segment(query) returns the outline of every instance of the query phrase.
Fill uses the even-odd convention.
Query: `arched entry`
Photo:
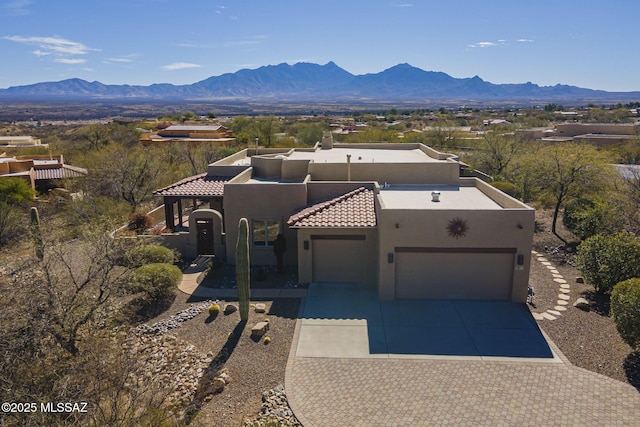
[[[225,250],[223,241],[222,218],[220,212],[212,209],[199,209],[192,212],[189,217],[189,238],[190,242],[196,250],[196,255],[216,255],[220,257],[225,257]]]

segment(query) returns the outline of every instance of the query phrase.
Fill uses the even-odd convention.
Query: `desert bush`
[[[174,251],[161,245],[152,244],[148,244],[135,247],[127,252],[124,257],[124,265],[130,267],[138,267],[149,264],[158,263],[172,264],[177,261],[178,257]]]
[[[598,234],[587,239],[579,245],[577,256],[577,266],[597,292],[609,292],[619,282],[636,277],[640,277],[640,239],[626,232],[621,232],[614,235],[606,235]]]
[[[182,277],[182,273],[179,268],[171,264],[159,263],[153,263],[138,267],[132,273],[129,278],[129,285],[132,291],[137,292],[144,292],[149,299],[154,300],[160,299],[168,295],[178,284]]]
[[[25,179],[17,178],[3,178],[0,182],[0,200],[9,204],[18,204],[30,201],[35,197],[35,193],[29,184]]]
[[[617,329],[622,339],[634,349],[640,348],[640,278],[632,278],[619,283],[612,289],[610,302],[611,312]]]
[[[128,226],[129,230],[135,231],[139,234],[143,233],[146,229],[150,228],[153,224],[153,218],[145,212],[141,211],[136,211],[130,215],[129,220]]]
[[[619,208],[611,203],[607,203],[599,199],[591,199],[581,198],[568,203],[565,208],[563,216],[563,223],[567,229],[583,240],[597,234],[613,234],[622,230],[624,219]]]

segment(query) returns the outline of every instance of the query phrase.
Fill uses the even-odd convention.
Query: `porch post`
[[[177,201],[178,205],[178,214],[179,216],[178,223],[181,228],[183,224],[183,215],[182,200],[180,197]]]
[[[165,212],[165,216],[166,228],[171,229],[169,230],[173,231],[175,227],[173,207],[173,201],[170,197],[165,197],[164,200]]]

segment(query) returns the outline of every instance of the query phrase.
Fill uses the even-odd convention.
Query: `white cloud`
[[[128,55],[117,57],[108,58],[103,61],[103,63],[130,63],[134,61],[134,59],[139,55],[133,54],[129,55]]]
[[[528,43],[533,42],[533,40],[529,39],[518,39],[517,42]]]
[[[415,5],[411,3],[401,3],[399,4],[393,4],[393,7],[403,8],[412,7]]]
[[[86,61],[85,59],[75,58],[58,58],[53,60],[55,62],[64,64],[68,64],[72,65],[85,63]]]
[[[29,8],[32,2],[31,0],[14,0],[10,1],[1,8],[5,9],[10,15],[27,15],[31,13],[31,11]]]
[[[4,39],[28,45],[36,45],[39,49],[33,52],[37,55],[41,56],[44,54],[71,55],[83,55],[96,50],[88,47],[82,43],[72,41],[57,37],[35,37],[13,36],[5,36]]]
[[[478,42],[476,45],[481,48],[496,46],[496,43],[490,42]]]
[[[185,69],[193,68],[197,68],[201,67],[201,65],[192,63],[180,62],[176,62],[171,64],[163,66],[161,68],[166,71],[171,71]]]

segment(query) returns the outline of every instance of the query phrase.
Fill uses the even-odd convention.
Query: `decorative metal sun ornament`
[[[469,228],[466,221],[457,217],[452,219],[448,222],[447,229],[449,236],[454,237],[452,238],[458,239],[464,237]]]

